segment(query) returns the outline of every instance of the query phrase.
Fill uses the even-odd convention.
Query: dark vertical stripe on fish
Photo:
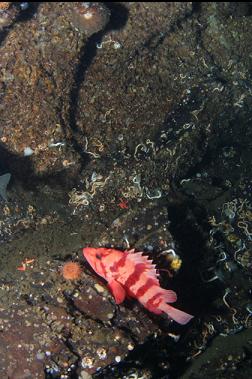
[[[145,305],[148,309],[148,307],[153,307],[154,305],[154,304],[155,300],[156,300],[163,295],[159,292],[157,293],[148,300]],[[162,298],[160,298],[160,301],[156,304],[155,305],[156,306],[158,306],[162,300]]]
[[[154,285],[153,280],[154,279],[148,279],[145,284],[142,285],[137,291],[135,295],[138,298],[144,295],[148,289]]]
[[[127,254],[123,254],[121,258],[110,267],[110,271],[113,272],[117,272],[119,268],[124,266],[125,265],[126,257],[127,259]]]
[[[136,264],[134,272],[130,275],[124,284],[125,287],[131,289],[132,286],[136,284],[139,280],[142,274],[146,269],[146,265],[142,263],[138,263],[140,264]]]
[[[101,274],[106,277],[107,273],[104,263],[101,261],[100,260],[100,264],[102,272]]]

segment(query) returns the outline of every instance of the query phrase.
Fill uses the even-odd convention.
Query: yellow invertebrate
[[[181,268],[182,262],[182,260],[181,259],[177,257],[178,258],[174,258],[171,262],[170,267],[173,271],[177,271]]]

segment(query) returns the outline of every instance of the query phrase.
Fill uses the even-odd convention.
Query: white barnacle
[[[97,354],[99,358],[103,360],[107,358],[107,350],[106,352],[105,348],[101,348],[103,347],[97,349]]]
[[[53,147],[58,147],[65,146],[65,142],[55,142],[57,143],[52,142],[48,144],[48,147],[52,148]]]
[[[114,46],[113,44],[114,49],[116,49],[116,50],[121,48],[121,44],[118,42],[114,42]]]
[[[30,156],[35,152],[29,147],[25,147],[24,150],[24,156]]]
[[[84,368],[92,368],[94,364],[94,359],[88,356],[84,357],[83,357],[81,361],[81,366]]]
[[[134,349],[134,344],[130,342],[127,347],[128,350],[131,351]]]

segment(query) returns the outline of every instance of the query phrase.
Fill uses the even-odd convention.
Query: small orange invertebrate
[[[34,263],[35,259],[30,259],[26,258],[24,259],[26,260],[22,261],[21,266],[17,267],[17,270],[22,271],[26,271],[27,267],[28,266],[33,263]]]
[[[0,10],[2,11],[6,10],[10,7],[11,3],[12,2],[0,2]]]
[[[18,267],[17,266],[17,270],[21,271],[25,271],[26,270],[26,266],[23,262],[22,265]]]
[[[120,198],[119,197],[120,203],[117,205],[122,209],[128,209],[129,208],[128,205],[128,201],[124,199]]]
[[[80,279],[81,274],[82,270],[80,265],[76,262],[69,261],[64,264],[61,271],[64,278],[64,279],[69,280],[76,280]]]

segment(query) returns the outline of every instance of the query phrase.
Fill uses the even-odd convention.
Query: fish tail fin
[[[172,303],[177,301],[177,296],[175,292],[171,290],[162,289],[162,298],[163,298],[165,303]]]
[[[159,309],[166,313],[170,318],[174,320],[178,323],[184,325],[188,323],[194,316],[191,315],[175,308],[169,305],[170,304],[163,303],[163,304],[159,306]]]

